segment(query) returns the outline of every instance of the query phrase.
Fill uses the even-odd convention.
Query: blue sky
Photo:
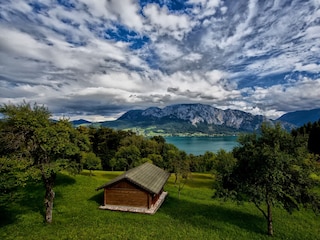
[[[234,1],[230,0],[148,1],[118,0],[0,0],[0,104],[34,102],[46,105],[55,117],[67,116],[71,119],[83,118],[94,121],[115,119],[127,110],[134,109],[143,109],[153,106],[162,107],[173,104],[184,103],[201,103],[224,109],[237,109],[256,114],[262,114],[272,118],[276,118],[287,112],[320,107],[320,0],[300,1],[292,0],[262,0]]]

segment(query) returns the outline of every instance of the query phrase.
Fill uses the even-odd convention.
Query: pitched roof
[[[132,183],[137,185],[147,191],[154,194],[158,194],[159,193],[170,176],[170,173],[169,173],[154,165],[150,163],[147,162],[139,166],[129,170],[96,189],[97,190],[107,187],[121,180],[125,179]]]

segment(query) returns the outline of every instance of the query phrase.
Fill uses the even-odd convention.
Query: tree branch
[[[259,211],[262,212],[262,213],[267,220],[268,218],[268,217],[264,210],[254,201],[253,202]]]

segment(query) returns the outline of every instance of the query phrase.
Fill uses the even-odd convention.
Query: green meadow
[[[55,198],[52,224],[44,223],[44,214],[43,201],[44,191],[41,183],[22,188],[17,199],[5,208],[0,209],[1,213],[0,226],[0,239],[118,239],[220,239],[271,239],[266,233],[267,229],[265,220],[259,211],[252,204],[246,203],[240,205],[233,202],[223,202],[212,198],[214,190],[212,189],[214,178],[209,174],[201,174],[193,173],[192,177],[182,191],[179,199],[173,176],[169,180],[165,187],[169,194],[164,203],[155,215],[148,215],[133,213],[116,212],[97,209],[103,200],[103,191],[95,191],[95,188],[120,174],[121,172],[94,171],[94,176],[90,177],[88,171],[84,171],[81,175],[59,174],[55,188]],[[274,212],[274,229],[275,233],[273,239],[320,239],[320,216],[316,216],[312,211],[302,209],[292,214],[286,212],[280,208],[276,208]]]

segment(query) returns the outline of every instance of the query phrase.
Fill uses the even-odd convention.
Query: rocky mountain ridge
[[[143,122],[152,124],[164,122],[183,122],[191,124],[196,128],[200,125],[214,126],[212,125],[221,126],[235,130],[248,131],[253,131],[258,129],[263,121],[273,122],[262,115],[253,115],[244,111],[227,109],[227,110],[218,109],[209,105],[199,104],[178,104],[168,106],[162,109],[155,107],[148,108],[144,110],[132,110],[125,113],[118,119],[119,121],[134,122],[137,124]]]
[[[176,105],[171,105],[164,108],[163,109],[155,107],[152,107],[145,110],[137,110],[129,111],[120,117],[118,120],[132,120],[140,122],[143,121],[174,120],[180,120],[189,122],[196,127],[198,124],[219,125],[224,125],[231,128],[240,129],[253,130],[257,129],[262,121],[268,121],[266,118],[260,115],[256,116],[242,111],[236,110],[222,110],[208,105],[198,104],[180,104]]]
[[[97,123],[92,123],[95,125],[109,127],[119,129],[131,129],[145,135],[221,135],[232,135],[241,132],[252,132],[259,129],[263,122],[268,122],[272,124],[279,122],[285,129],[290,130],[296,126],[290,123],[278,120],[272,120],[260,115],[255,115],[242,111],[228,109],[224,110],[207,105],[201,104],[178,104],[174,105],[170,105],[164,108],[152,107],[142,110],[131,110],[125,113],[115,121],[109,121]]]

